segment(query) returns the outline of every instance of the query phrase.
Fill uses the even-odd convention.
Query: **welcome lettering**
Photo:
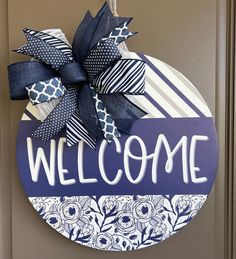
[[[142,182],[145,177],[151,177],[152,184],[158,184],[159,174],[171,174],[172,173],[176,163],[175,159],[177,154],[181,154],[182,174],[182,181],[186,184],[200,184],[208,181],[208,177],[197,175],[202,169],[196,164],[196,160],[198,153],[198,144],[203,143],[208,144],[209,138],[208,136],[200,135],[194,135],[190,138],[184,136],[178,140],[177,144],[173,147],[171,147],[166,136],[163,133],[157,136],[155,148],[149,155],[145,144],[141,137],[137,136],[128,136],[123,149],[119,140],[115,138],[115,152],[123,157],[123,163],[122,168],[114,169],[115,177],[111,178],[111,174],[106,168],[105,159],[108,143],[104,140],[101,144],[98,151],[98,168],[102,180],[106,184],[112,186],[119,184],[124,176],[131,184],[136,185]],[[34,183],[38,182],[40,174],[45,174],[49,185],[54,187],[56,183],[56,172],[58,173],[59,181],[62,186],[74,185],[79,182],[81,184],[94,184],[98,183],[98,178],[87,178],[83,163],[84,159],[84,143],[81,141],[78,146],[77,155],[77,178],[70,177],[70,173],[68,169],[64,168],[63,161],[66,138],[60,138],[57,145],[55,140],[50,140],[50,152],[48,158],[43,149],[40,147],[34,150],[32,139],[28,136],[27,141],[27,147],[28,161],[30,170],[31,178]],[[163,156],[163,150],[166,154],[165,171],[157,171],[161,153]],[[138,145],[140,149],[140,155],[134,154],[133,155],[131,147],[134,144]],[[139,172],[132,172],[131,162],[139,163]],[[148,162],[152,162],[151,173],[146,171]]]

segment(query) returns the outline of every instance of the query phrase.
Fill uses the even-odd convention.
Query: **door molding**
[[[219,151],[219,155],[218,172],[215,184],[215,225],[216,229],[215,246],[215,259],[227,259],[225,251],[225,213],[226,209],[225,202],[225,169],[226,165],[225,160],[225,155],[226,149],[225,144],[226,128],[225,126],[226,102],[226,50],[227,12],[227,0],[217,0],[216,16],[217,20],[216,29],[216,91],[216,100],[215,104],[216,112],[216,126],[218,135]]]
[[[219,145],[219,159],[218,174],[215,186],[216,190],[216,212],[216,220],[215,224],[216,228],[216,239],[215,258],[223,259],[236,259],[236,250],[234,246],[236,239],[236,227],[235,223],[236,209],[236,180],[234,175],[236,167],[235,159],[236,149],[235,131],[236,129],[235,121],[236,123],[235,110],[236,106],[235,85],[236,75],[235,64],[235,35],[235,5],[234,0],[217,0],[217,21],[216,74],[216,124],[218,133]]]
[[[12,243],[11,200],[11,181],[10,158],[10,104],[8,88],[7,71],[6,65],[9,61],[9,48],[8,25],[8,0],[0,0],[0,29],[1,33],[0,42],[0,80],[1,78],[0,87],[0,153],[0,258],[5,259],[12,259]]]
[[[226,158],[225,156],[226,164],[226,184],[225,188],[226,192],[226,211],[227,215],[226,224],[227,235],[226,238],[227,258],[234,259],[236,258],[236,251],[234,245],[236,241],[236,225],[235,227],[236,219],[236,205],[235,207],[236,199],[236,177],[235,179],[236,165],[235,161],[236,159],[236,147],[235,132],[236,128],[235,121],[236,115],[235,110],[236,106],[235,89],[236,72],[235,68],[236,60],[235,51],[236,37],[235,33],[236,23],[235,17],[236,13],[235,9],[236,7],[234,0],[228,0],[227,5],[227,32],[226,67],[226,101],[226,118],[225,116],[226,124]]]

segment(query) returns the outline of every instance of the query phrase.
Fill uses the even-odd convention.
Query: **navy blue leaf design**
[[[179,214],[179,206],[177,204],[175,208],[176,209],[178,216]]]
[[[182,222],[178,223],[180,224],[184,224],[190,222],[192,219],[192,217],[190,217],[188,218]]]
[[[170,212],[174,212],[168,209],[168,208],[163,205],[160,207],[162,207],[164,211]]]
[[[164,235],[162,234],[158,234],[160,235],[156,235],[155,238],[160,238]]]
[[[99,224],[98,221],[99,223],[97,215],[95,215],[95,221],[98,226],[99,226]]]
[[[71,230],[69,234],[69,239],[72,239],[72,237],[74,233],[74,228],[72,229]]]
[[[152,235],[154,230],[152,228],[149,233],[150,237]]]
[[[106,216],[108,217],[111,217],[117,215],[117,212],[114,211],[116,210],[116,206],[114,206]],[[115,212],[115,213],[114,212]]]
[[[150,240],[154,241],[155,242],[160,242],[162,237],[163,237],[163,234],[159,234],[161,235],[157,235],[149,238],[151,239]]]
[[[102,210],[104,214],[105,216],[106,214],[106,210],[105,205],[102,209]]]
[[[38,212],[40,215],[41,215],[43,211],[43,207],[42,206]]]
[[[87,235],[82,237],[78,237],[74,240],[77,241],[78,241],[82,243],[88,243],[90,240],[89,239],[91,235]]]
[[[137,235],[132,235],[128,238],[131,240],[135,240],[137,237]]]
[[[108,228],[103,230],[102,232],[107,232],[108,231],[113,227],[111,226]]]
[[[79,229],[77,232],[77,238],[80,234],[81,230]]]
[[[190,212],[188,212],[190,208],[189,204],[188,207],[187,205],[181,213],[179,213],[180,218],[182,216],[188,215]]]
[[[127,244],[126,241],[123,241],[122,244],[123,247],[125,248]]]
[[[145,236],[147,227],[145,227],[142,232],[142,241],[144,237]]]
[[[93,212],[97,212],[94,208],[90,207],[90,210]]]
[[[107,224],[113,224],[117,222],[118,222],[119,218],[118,217],[116,218]]]

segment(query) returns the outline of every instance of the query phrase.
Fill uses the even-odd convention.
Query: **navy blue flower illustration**
[[[136,221],[132,213],[130,212],[125,212],[121,211],[117,216],[117,220],[116,225],[117,230],[122,233],[131,233],[135,231],[137,227],[136,225]]]
[[[70,224],[76,223],[79,219],[82,216],[83,212],[79,203],[74,201],[67,200],[63,202],[58,207],[61,218],[65,221]]]
[[[132,206],[132,211],[135,218],[139,220],[139,222],[147,222],[154,216],[155,212],[154,205],[151,200],[141,198],[135,201]]]
[[[93,239],[93,247],[104,250],[110,250],[111,247],[113,243],[113,238],[110,234],[104,233],[100,233],[96,235]]]
[[[62,218],[61,220],[60,216],[56,213],[52,213],[48,212],[50,213],[46,213],[44,217],[45,217],[46,222],[52,227],[59,232],[62,232],[64,230]]]
[[[82,244],[103,250],[120,251],[126,251],[143,248],[160,242],[171,236],[192,220],[192,219],[203,205],[207,197],[206,195],[176,195],[172,196],[168,195],[154,195],[138,196],[120,195],[122,196],[79,197],[75,196],[71,197],[33,197],[29,198],[33,206],[44,220],[57,231],[73,241]]]

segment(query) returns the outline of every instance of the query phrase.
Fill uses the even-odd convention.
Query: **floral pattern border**
[[[52,227],[66,237],[77,243],[101,250],[118,251],[126,251],[144,248],[158,243],[170,237],[191,221],[206,201],[208,195],[166,195],[126,196],[123,195],[119,196],[103,196],[99,197],[91,196],[82,197],[78,196],[70,197],[30,197],[29,200],[42,218]]]

